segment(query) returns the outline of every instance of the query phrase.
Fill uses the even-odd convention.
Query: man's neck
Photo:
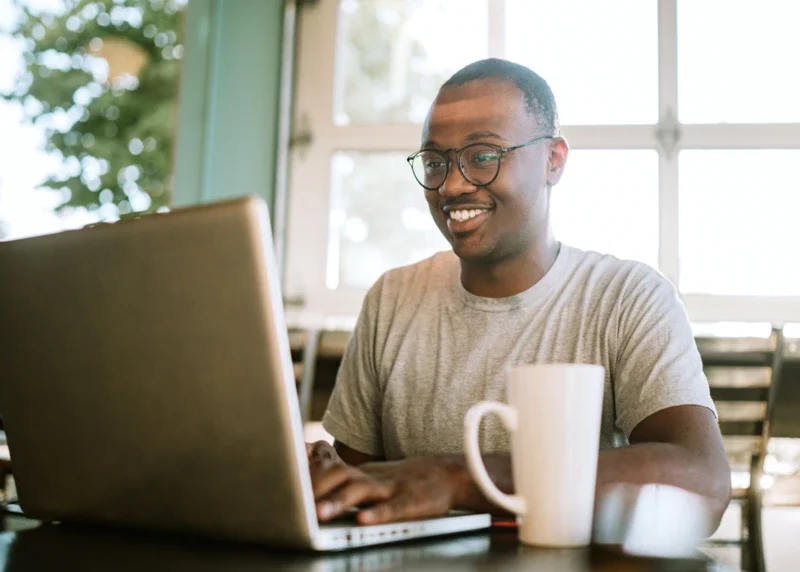
[[[531,248],[519,257],[508,259],[492,264],[483,264],[461,261],[461,283],[467,291],[478,296],[492,298],[501,298],[516,295],[532,287],[544,277],[553,265],[558,255],[560,248],[560,243],[556,241],[554,237],[549,236],[545,241]]]

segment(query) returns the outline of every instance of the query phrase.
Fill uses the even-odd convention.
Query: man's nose
[[[468,181],[461,172],[456,163],[453,163],[447,174],[445,180],[439,188],[440,195],[447,198],[450,198],[469,193],[473,193],[477,190],[476,186]]]

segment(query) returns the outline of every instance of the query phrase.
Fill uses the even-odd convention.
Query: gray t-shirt
[[[510,364],[572,362],[604,365],[606,373],[600,445],[604,448],[626,445],[631,431],[648,416],[671,406],[697,404],[715,411],[687,315],[672,283],[647,265],[562,245],[554,265],[538,283],[520,294],[500,299],[478,297],[466,291],[461,284],[459,259],[451,252],[439,253],[423,261],[386,272],[369,291],[347,347],[323,425],[334,438],[360,452],[390,460],[418,456],[462,452],[464,417],[470,406],[481,400],[506,401],[505,367]],[[491,415],[483,421],[479,444],[484,452],[508,452],[510,439],[498,419]]]

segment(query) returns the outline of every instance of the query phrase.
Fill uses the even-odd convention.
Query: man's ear
[[[547,182],[550,186],[557,184],[560,180],[566,164],[569,151],[569,147],[567,141],[562,137],[557,137],[552,140],[550,151],[550,156],[548,161]]]

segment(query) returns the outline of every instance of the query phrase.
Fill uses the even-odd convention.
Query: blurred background
[[[418,260],[448,246],[436,230],[404,158],[418,147],[421,122],[440,84],[460,66],[486,56],[500,56],[528,65],[551,82],[571,151],[565,176],[553,195],[557,236],[569,244],[643,261],[657,268],[678,285],[693,321],[800,322],[800,265],[789,262],[800,231],[793,218],[800,210],[800,78],[795,70],[800,41],[793,32],[800,19],[800,4],[789,0],[766,0],[756,8],[748,1],[698,0],[561,0],[321,0],[293,2],[289,36],[283,0],[268,0],[255,6],[215,0],[0,0],[0,215],[3,237],[12,239],[249,192],[265,195],[272,205],[285,267],[286,298],[307,315],[353,316],[366,289],[385,269]]]
[[[789,554],[800,555],[779,531],[800,532],[800,446],[789,419],[800,412],[800,265],[795,257],[800,238],[800,2],[790,0],[305,0],[0,0],[0,240],[11,240],[251,193],[262,196],[270,205],[290,327],[297,332],[348,332],[367,289],[387,268],[414,262],[448,246],[434,225],[404,157],[419,148],[420,125],[440,84],[462,65],[487,56],[502,57],[528,65],[551,83],[571,150],[565,175],[552,194],[556,235],[567,244],[640,260],[658,269],[677,285],[700,341],[710,339],[715,356],[737,350],[784,356],[780,394],[765,390],[764,398],[720,408],[736,422],[771,415],[774,402],[795,403],[776,423],[779,439],[758,425],[752,433],[769,441],[762,472],[752,473],[748,457],[734,464],[734,485],[765,492],[769,570],[788,570]],[[775,361],[761,363],[719,362],[709,381],[719,387],[772,387]],[[323,403],[329,389],[306,363],[297,378],[310,377],[315,403]],[[733,508],[723,532],[739,534],[738,514]],[[308,404],[310,423],[320,408]]]

